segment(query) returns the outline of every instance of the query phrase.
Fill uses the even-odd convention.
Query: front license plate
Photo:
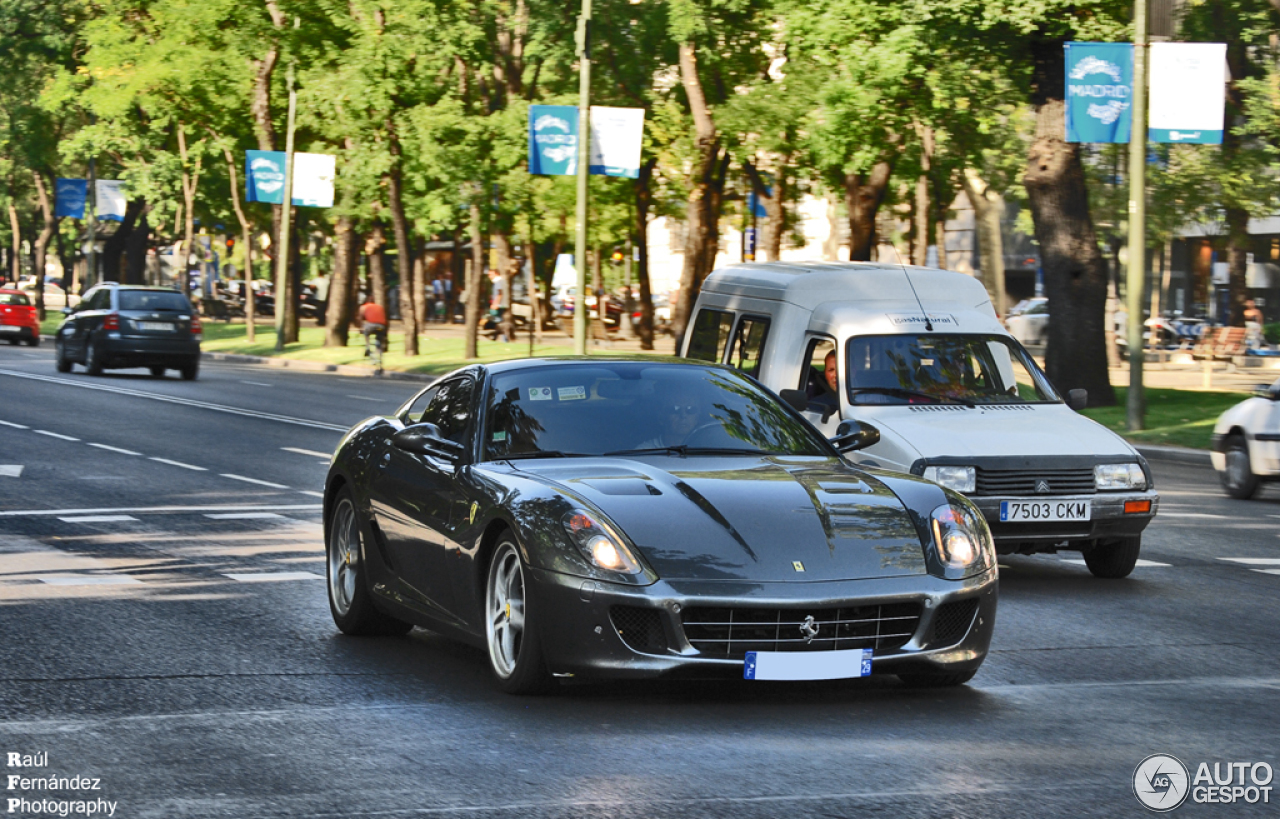
[[[149,331],[173,332],[174,328],[174,324],[166,322],[154,322],[140,321],[136,323],[140,330]]]
[[[1052,501],[1002,501],[1000,508],[1000,522],[1077,521],[1087,521],[1091,519],[1091,500],[1054,500]]]
[[[865,677],[871,675],[872,649],[855,649],[851,650],[799,652],[747,652],[744,664],[744,680],[821,680]]]

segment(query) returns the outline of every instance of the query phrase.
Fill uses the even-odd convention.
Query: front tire
[[[1086,564],[1095,577],[1109,579],[1120,579],[1128,576],[1136,566],[1141,546],[1141,535],[1107,540],[1098,540],[1091,549],[1082,553]]]
[[[364,573],[362,542],[363,527],[350,490],[344,487],[339,492],[332,512],[326,523],[325,538],[328,596],[334,622],[342,632],[349,635],[403,635],[413,626],[376,610]]]
[[[87,346],[85,366],[87,373],[91,376],[102,376],[104,367],[99,345],[95,342],[90,341]]]
[[[1257,476],[1253,474],[1247,443],[1242,435],[1235,434],[1227,439],[1225,446],[1226,467],[1220,476],[1223,487],[1231,497],[1238,499],[1250,499],[1256,494],[1260,484]]]
[[[553,681],[546,669],[536,625],[532,617],[537,609],[529,604],[525,567],[518,548],[510,531],[501,536],[489,565],[485,604],[485,630],[490,666],[499,685],[506,693],[517,694],[536,693],[548,690]]]

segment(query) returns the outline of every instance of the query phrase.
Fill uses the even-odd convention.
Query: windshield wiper
[[[617,456],[635,454],[662,453],[675,453],[684,457],[690,453],[701,454],[778,454],[755,448],[737,447],[691,447],[687,445],[670,446],[620,450],[602,453],[606,456]]]
[[[498,460],[511,460],[543,458],[594,457],[586,453],[566,452],[558,450],[542,450],[540,451],[514,453],[508,454],[495,459]]]
[[[852,394],[866,393],[883,394],[910,398],[914,397],[942,403],[958,403],[970,408],[976,408],[975,403],[967,399],[945,396],[941,396],[925,392],[900,388],[878,387],[864,387],[851,390]]]

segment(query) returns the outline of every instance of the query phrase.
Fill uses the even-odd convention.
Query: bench
[[[1195,359],[1210,361],[1215,360],[1223,360],[1230,361],[1233,357],[1245,354],[1246,327],[1223,327],[1212,333],[1208,333],[1193,349],[1192,354]]]

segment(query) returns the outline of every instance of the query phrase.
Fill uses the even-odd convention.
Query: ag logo
[[[1144,759],[1135,770],[1132,783],[1134,794],[1144,807],[1156,812],[1166,812],[1178,808],[1188,797],[1190,776],[1187,768],[1175,757],[1165,754],[1154,754]]]

